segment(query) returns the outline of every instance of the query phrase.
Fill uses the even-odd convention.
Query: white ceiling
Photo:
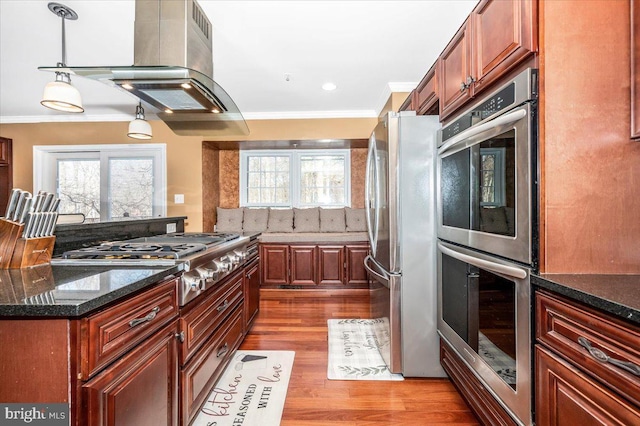
[[[391,91],[410,91],[433,63],[475,5],[477,0],[371,1],[228,1],[198,0],[214,28],[214,78],[233,98],[246,119],[277,118],[376,117]],[[37,66],[54,66],[61,58],[61,20],[48,10],[48,0],[0,0],[0,123],[55,121],[103,121],[131,119],[138,101],[130,95],[95,81],[75,76],[72,83],[82,92],[85,114],[68,114],[52,111],[40,105],[43,87],[55,78],[52,73],[37,70]],[[66,22],[67,66],[133,65],[134,0],[56,0],[76,11],[79,20]],[[338,88],[330,93],[320,88],[324,82],[334,82]],[[285,74],[290,74],[290,81],[286,81]]]

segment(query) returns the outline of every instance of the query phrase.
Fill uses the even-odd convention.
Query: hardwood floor
[[[241,346],[244,350],[292,350],[296,352],[295,359],[282,419],[281,426],[383,426],[394,425],[412,426],[437,425],[480,425],[448,379],[406,379],[402,381],[336,381],[327,379],[327,319],[348,318],[369,318],[368,292],[344,291],[344,295],[338,292],[312,292],[289,290],[261,290],[260,312],[252,329]]]

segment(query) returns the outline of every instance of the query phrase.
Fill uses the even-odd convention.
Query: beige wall
[[[13,139],[14,186],[33,191],[33,145],[92,144],[129,144],[133,141],[126,136],[128,122],[93,122],[91,123],[47,123],[25,124],[0,124],[0,136]],[[202,137],[186,137],[176,136],[162,121],[151,121],[154,136],[150,143],[167,143],[167,215],[172,216],[187,216],[186,231],[203,231],[203,154]],[[368,138],[378,119],[374,118],[361,119],[270,120],[260,120],[248,122],[251,134],[247,136],[213,138],[209,137],[203,138],[207,140],[227,140],[330,139],[357,139]],[[174,204],[174,194],[185,194],[185,204]],[[226,175],[220,185],[238,185],[237,178],[228,180]],[[219,161],[237,161],[222,154]],[[220,204],[230,201],[220,198]]]

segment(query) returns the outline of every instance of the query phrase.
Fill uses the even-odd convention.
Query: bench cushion
[[[366,232],[367,230],[366,220],[365,213],[365,208],[353,209],[349,207],[345,208],[346,228],[347,232]]]
[[[269,210],[266,208],[245,208],[244,214],[243,227],[243,231],[246,233],[260,232],[264,232],[267,228],[268,224],[268,218]]]
[[[269,212],[267,232],[286,232],[290,233],[293,232],[293,215],[294,213],[292,209],[270,209]]]
[[[345,208],[328,209],[320,208],[320,232],[346,232],[345,212]]]
[[[319,208],[310,208],[302,209],[294,208],[294,232],[320,232],[320,225]]]
[[[217,218],[216,231],[220,232],[243,233],[243,220],[244,208],[228,209],[217,207]]]

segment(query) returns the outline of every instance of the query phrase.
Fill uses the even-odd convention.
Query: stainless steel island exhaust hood
[[[211,23],[195,0],[135,0],[134,66],[76,67],[40,67],[41,70],[65,72],[97,80],[129,92],[157,109],[156,115],[162,120],[178,135],[193,136],[247,135],[249,131],[242,115],[231,98],[213,79],[212,37],[213,32]]]

